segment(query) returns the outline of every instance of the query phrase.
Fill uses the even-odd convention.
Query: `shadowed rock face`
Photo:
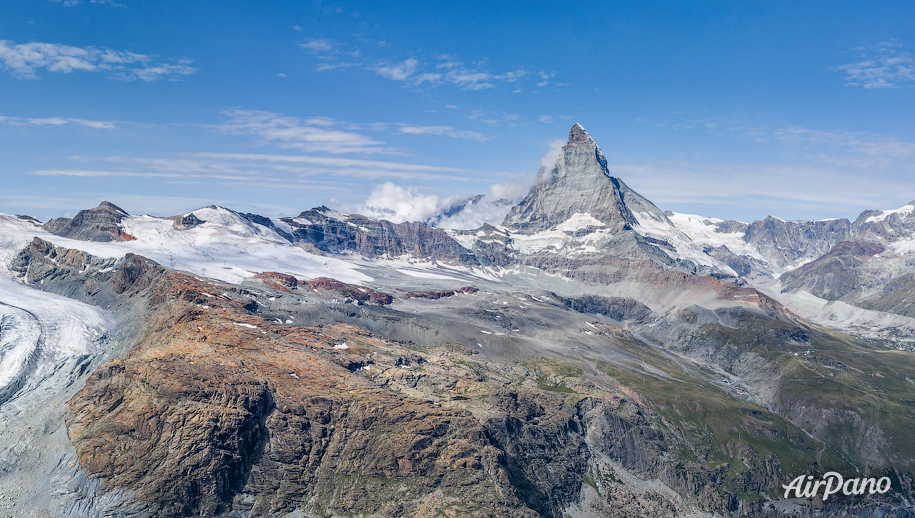
[[[448,264],[479,265],[475,257],[442,230],[430,227],[420,222],[406,222],[397,224],[382,220],[377,220],[359,215],[342,216],[338,218],[329,215],[330,211],[324,206],[301,213],[297,218],[283,218],[282,220],[294,229],[293,235],[295,239],[309,243],[322,251],[336,253],[356,253],[369,258],[387,257],[392,258],[410,254],[415,258],[430,259]]]
[[[548,171],[542,169],[539,177],[548,177],[533,188],[526,198],[513,208],[502,224],[522,233],[533,233],[549,229],[567,220],[576,213],[586,213],[603,223],[613,231],[628,230],[639,224],[632,211],[650,214],[650,218],[670,223],[662,212],[649,201],[630,189],[619,179],[611,176],[606,159],[593,139],[579,123],[570,130],[569,140],[552,170]]]
[[[757,220],[748,226],[743,239],[754,246],[765,256],[775,262],[780,268],[802,259],[814,259],[826,253],[835,245],[848,238],[851,232],[851,223],[846,219],[819,221],[784,221],[770,216],[763,220]]]
[[[781,280],[785,290],[794,291],[802,289],[821,298],[829,300],[836,300],[861,287],[860,273],[858,269],[872,257],[883,252],[886,248],[878,243],[862,241],[842,241],[818,259],[782,276]]]
[[[102,202],[97,208],[80,211],[73,219],[60,218],[49,221],[43,225],[44,229],[50,233],[64,237],[88,241],[106,242],[111,241],[126,241],[131,240],[135,238],[122,231],[119,225],[124,217],[128,216],[127,212],[113,204],[108,202]]]

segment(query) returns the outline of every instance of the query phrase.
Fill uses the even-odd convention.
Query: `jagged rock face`
[[[323,251],[335,253],[356,253],[369,258],[394,258],[409,254],[418,259],[433,259],[447,264],[478,265],[475,257],[442,230],[430,227],[420,222],[406,222],[398,224],[383,220],[376,220],[359,215],[331,217],[326,206],[301,213],[297,218],[283,218],[294,230],[293,234],[295,239],[309,243]]]
[[[579,123],[571,129],[568,143],[564,146],[557,162],[551,171],[541,170],[540,176],[549,175],[547,179],[534,186],[526,198],[513,208],[502,224],[522,233],[533,233],[549,229],[566,221],[576,213],[587,214],[603,223],[612,231],[630,230],[639,224],[633,212],[645,213],[655,220],[669,222],[664,214],[649,201],[630,189],[619,179],[611,176],[606,159],[595,142]]]
[[[43,225],[44,229],[50,233],[64,237],[88,241],[106,242],[113,241],[124,241],[133,240],[134,238],[121,230],[120,224],[124,217],[128,216],[127,212],[113,204],[103,201],[97,208],[80,211],[73,219],[60,218],[49,221]]]
[[[766,257],[779,267],[788,266],[805,259],[814,259],[828,252],[832,247],[848,238],[851,232],[851,223],[846,219],[840,219],[821,221],[785,221],[770,216],[763,220],[758,220],[749,225],[744,236],[744,241],[753,245]]]

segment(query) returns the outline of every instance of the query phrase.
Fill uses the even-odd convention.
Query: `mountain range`
[[[227,517],[448,516],[578,517],[641,516],[914,516],[915,491],[915,201],[897,210],[867,210],[855,220],[786,221],[773,217],[748,223],[663,211],[615,177],[601,149],[581,125],[575,124],[557,160],[501,222],[472,229],[438,228],[481,201],[476,196],[424,222],[396,223],[317,207],[290,218],[269,218],[213,205],[169,218],[132,215],[110,202],[44,223],[30,217],[0,214],[0,510],[14,516],[117,517],[223,516]],[[891,481],[887,493],[787,496],[783,487],[800,475],[816,478],[830,472]]]

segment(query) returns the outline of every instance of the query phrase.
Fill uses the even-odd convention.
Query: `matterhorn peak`
[[[596,143],[584,127],[579,123],[575,123],[575,125],[571,128],[569,136],[568,145],[572,146],[587,145],[596,145]]]
[[[614,231],[630,230],[639,225],[635,212],[656,221],[670,224],[661,211],[648,200],[633,191],[619,179],[612,176],[606,159],[596,143],[581,124],[577,123],[570,130],[568,144],[564,146],[554,168],[547,174],[542,175],[543,180],[534,185],[526,198],[513,208],[502,223],[516,232],[531,233],[554,229],[572,218],[594,218],[606,229]]]

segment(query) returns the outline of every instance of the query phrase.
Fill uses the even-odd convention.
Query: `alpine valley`
[[[773,217],[748,223],[663,211],[617,178],[594,140],[576,123],[557,161],[500,223],[470,230],[441,229],[440,223],[479,202],[478,196],[426,222],[394,223],[317,207],[290,218],[273,219],[215,206],[168,218],[132,215],[107,201],[72,218],[41,222],[26,216],[0,214],[0,516],[25,517],[658,517],[900,517],[915,513],[915,201],[897,210],[868,210],[854,220],[786,221]],[[889,491],[801,497],[783,487],[832,472],[848,479],[889,479]]]

